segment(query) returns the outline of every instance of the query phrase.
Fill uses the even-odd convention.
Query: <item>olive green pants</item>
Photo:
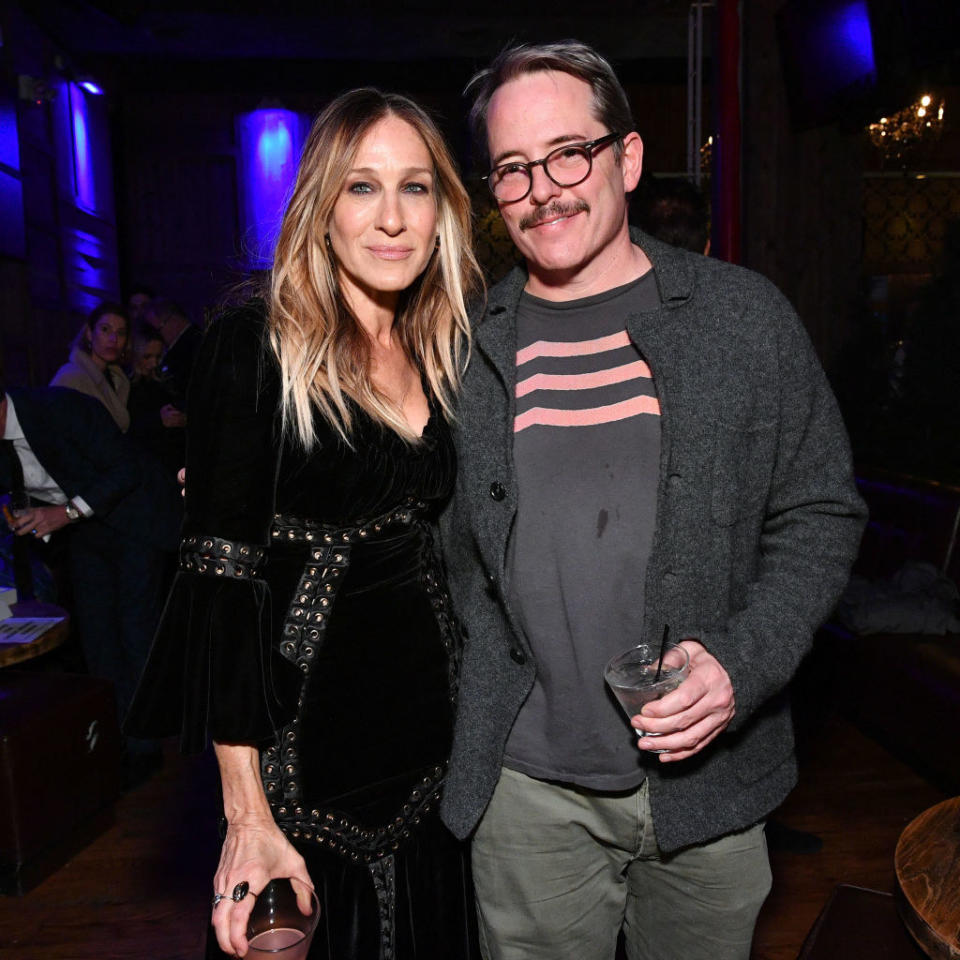
[[[490,804],[476,832],[471,852],[484,960],[613,960],[618,933],[623,928],[629,960],[748,960],[756,917],[770,889],[771,877],[762,823],[711,842],[662,856],[657,845],[646,782],[634,791],[607,793],[537,780],[504,768]]]

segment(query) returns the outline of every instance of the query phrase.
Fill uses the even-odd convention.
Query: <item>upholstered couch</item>
[[[836,618],[821,631],[801,683],[801,696],[826,696],[859,726],[948,792],[960,792],[960,633],[883,632],[862,634],[854,631],[842,608],[839,612],[847,627]],[[947,606],[945,622],[955,625],[960,609],[948,596],[960,579],[960,488],[872,471],[859,471],[857,483],[871,513],[853,573],[873,584],[890,584],[897,573],[918,563],[927,564],[932,577],[940,576],[940,599]],[[938,629],[929,616],[916,618],[928,629]]]

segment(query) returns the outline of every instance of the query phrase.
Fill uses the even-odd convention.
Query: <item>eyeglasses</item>
[[[487,176],[483,177],[495,199],[507,203],[522,200],[531,192],[533,180],[532,169],[541,164],[548,178],[556,185],[562,187],[572,187],[586,180],[592,170],[593,153],[596,149],[621,138],[620,133],[612,133],[584,143],[564,144],[547,154],[544,158],[532,162],[511,161],[494,167]]]

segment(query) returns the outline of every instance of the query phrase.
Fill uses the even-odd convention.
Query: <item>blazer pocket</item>
[[[729,525],[762,511],[768,496],[776,449],[776,424],[758,424],[747,428],[718,421],[716,425],[715,436],[711,513],[714,521],[720,525]]]

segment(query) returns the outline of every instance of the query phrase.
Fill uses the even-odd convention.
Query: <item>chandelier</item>
[[[888,117],[884,117],[868,126],[867,132],[872,143],[881,153],[885,161],[903,162],[918,146],[931,144],[938,139],[942,130],[945,103],[941,98],[937,104],[933,95],[924,94],[918,101]]]

